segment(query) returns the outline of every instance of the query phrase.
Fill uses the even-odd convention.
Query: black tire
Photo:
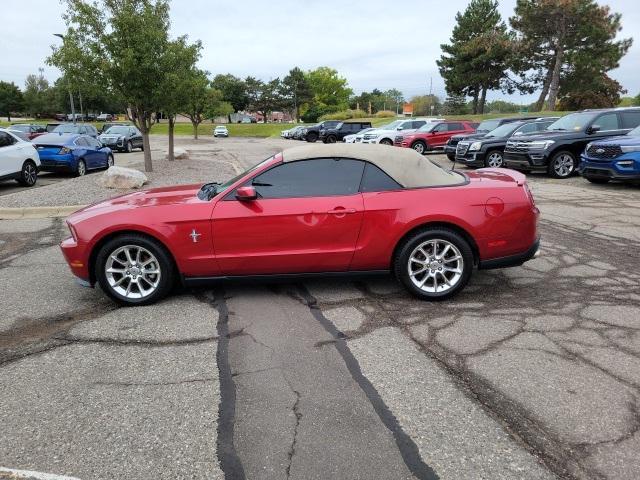
[[[575,173],[577,165],[576,158],[574,154],[568,151],[559,151],[554,154],[549,162],[548,169],[548,174],[554,178],[563,179],[568,178]],[[566,169],[560,166],[560,164],[565,165],[565,162],[570,160],[571,164],[566,166]]]
[[[455,162],[455,154],[451,153],[448,153],[446,154],[448,159],[453,162],[454,160]]]
[[[141,143],[140,147],[139,147],[141,151],[144,151],[144,143]]]
[[[109,154],[108,156],[107,165],[107,169],[115,164],[115,162],[114,158],[112,154]]]
[[[486,168],[504,168],[504,156],[503,152],[499,150],[494,149],[486,152],[484,164]],[[499,165],[495,165],[495,163],[499,163]],[[489,164],[494,162],[494,165]]]
[[[337,140],[335,136],[333,135],[327,136],[324,142],[325,143],[331,144],[336,143]]]
[[[415,150],[416,152],[420,154],[424,154],[428,151],[428,147],[426,143],[424,141],[418,140],[411,145],[411,148]]]
[[[133,148],[132,145],[131,141],[127,141],[125,148],[125,152],[127,153],[131,153]]]
[[[393,146],[393,142],[389,139],[385,139],[387,138],[380,140],[379,144],[389,146]]]
[[[18,183],[23,186],[27,187],[31,187],[35,185],[37,181],[37,168],[35,163],[31,160],[26,160],[23,164],[20,174],[19,178],[17,178]]]
[[[413,295],[424,300],[443,300],[453,296],[463,289],[470,279],[474,265],[474,259],[471,247],[467,241],[456,231],[440,227],[428,227],[415,233],[403,241],[396,250],[393,266],[394,274],[409,292]],[[440,292],[427,292],[414,284],[409,273],[410,264],[409,260],[411,256],[418,247],[426,242],[433,240],[439,240],[453,245],[460,253],[462,264],[462,270],[454,285],[447,290]],[[435,276],[442,275],[446,272],[436,272]],[[429,274],[428,268],[425,274]]]
[[[596,184],[605,184],[609,182],[610,180],[609,178],[591,177],[584,177],[590,182]]]
[[[313,132],[306,134],[306,141],[311,143],[315,143],[316,142],[318,138],[318,134]]]
[[[102,291],[119,304],[127,306],[136,306],[152,304],[165,297],[171,290],[175,282],[175,269],[173,260],[164,246],[154,239],[138,234],[123,234],[108,241],[98,251],[94,267],[95,277]],[[114,290],[109,283],[106,276],[105,265],[110,256],[120,248],[128,245],[141,247],[152,253],[158,261],[160,274],[160,279],[155,290],[146,297],[138,298],[128,298]]]
[[[83,159],[79,160],[77,165],[76,167],[75,176],[78,177],[86,175],[87,171],[86,165],[85,161]]]

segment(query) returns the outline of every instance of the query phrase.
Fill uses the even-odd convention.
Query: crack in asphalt
[[[116,381],[112,382],[103,381],[95,382],[90,382],[91,385],[104,386],[144,386],[142,387],[151,386],[165,386],[186,384],[193,383],[204,383],[213,382],[218,379],[214,377],[210,377],[208,378],[199,378],[180,380],[174,381],[152,382],[120,382]]]
[[[284,373],[283,374],[285,381],[295,396],[296,399],[292,407],[292,411],[296,417],[296,421],[293,432],[291,444],[287,454],[288,462],[287,466],[285,471],[287,479],[290,478],[291,469],[294,455],[295,457],[298,431],[302,417],[303,416],[300,410],[299,406],[301,398],[301,394],[296,390],[292,386]]]

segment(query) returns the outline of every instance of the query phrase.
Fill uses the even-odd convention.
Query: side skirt
[[[390,275],[390,270],[373,270],[369,271],[328,272],[291,273],[289,274],[272,274],[250,275],[228,276],[196,277],[182,277],[182,283],[186,286],[190,287],[208,285],[212,283],[223,281],[226,282],[281,282],[291,282],[304,279],[333,278],[364,278],[368,277]]]

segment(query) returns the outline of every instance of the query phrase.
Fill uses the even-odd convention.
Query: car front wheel
[[[444,228],[426,228],[409,237],[400,247],[396,256],[394,264],[394,271],[396,276],[407,289],[414,295],[425,300],[442,300],[451,297],[461,290],[468,282],[473,268],[473,253],[467,241],[455,231]]]
[[[95,265],[95,276],[102,290],[115,301],[124,305],[145,305],[153,303],[166,296],[172,287],[174,279],[174,269],[172,260],[163,246],[156,241],[145,236],[133,234],[127,234],[116,237],[102,246],[97,255]]]
[[[427,149],[425,143],[421,141],[416,141],[412,146],[412,147],[416,152],[420,154],[424,154]]]
[[[571,152],[565,151],[560,151],[553,156],[549,165],[549,173],[552,177],[564,179],[570,177],[574,173],[576,166],[576,161],[575,156]]]
[[[318,135],[314,133],[308,133],[307,136],[306,141],[312,143],[316,142],[318,138]]]
[[[85,175],[86,173],[86,164],[84,160],[79,160],[76,169],[75,175],[79,177]]]
[[[132,145],[131,141],[128,141],[126,144],[125,149],[126,153],[131,153],[133,148]]]
[[[488,152],[485,162],[485,167],[495,168],[499,168],[504,166],[504,161],[502,152],[495,150]]]
[[[392,146],[393,144],[393,142],[389,139],[383,139],[379,142],[381,145]]]
[[[30,160],[26,160],[23,164],[18,181],[22,185],[28,187],[34,186],[37,180],[37,168],[34,162]]]

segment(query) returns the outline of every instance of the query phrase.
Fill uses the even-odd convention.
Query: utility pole
[[[72,113],[72,118],[74,126],[76,123],[75,108],[74,103],[73,96],[69,80],[67,79],[69,93],[70,105]],[[64,35],[60,34],[52,34],[55,36],[60,38],[64,41]]]

